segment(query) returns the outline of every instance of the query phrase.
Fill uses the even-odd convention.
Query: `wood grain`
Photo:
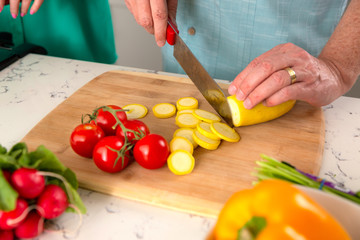
[[[142,119],[149,127],[152,133],[162,134],[169,142],[174,132],[177,128],[174,117],[167,119],[157,119],[152,113],[151,109],[155,104],[163,102],[175,103],[180,97],[193,96],[199,100],[199,108],[214,112],[210,106],[189,79],[155,74],[131,72],[111,71],[97,77],[81,88],[52,111],[33,128],[23,139],[28,145],[31,151],[40,145],[44,145],[55,153],[62,162],[76,173],[81,187],[121,197],[181,211],[211,217],[216,217],[226,200],[236,191],[250,187],[255,179],[250,173],[254,171],[255,161],[259,160],[262,153],[287,162],[308,173],[317,174],[320,168],[322,157],[324,141],[324,122],[322,110],[303,102],[297,102],[294,108],[288,113],[280,118],[269,122],[251,126],[235,128],[241,136],[239,143],[230,143],[223,141],[217,150],[211,151],[199,147],[193,152],[196,162],[194,170],[190,175],[178,176],[172,174],[166,166],[156,170],[146,170],[134,162],[122,172],[114,174],[105,173],[98,169],[92,161],[78,156],[73,152],[69,144],[69,138],[72,131],[80,122],[81,115],[92,112],[94,108],[104,105],[112,104],[123,106],[127,104],[136,103],[142,104],[148,107],[149,111],[148,115]],[[220,84],[224,89],[228,86]]]

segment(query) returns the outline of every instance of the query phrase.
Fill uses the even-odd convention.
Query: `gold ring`
[[[289,73],[290,77],[290,85],[296,82],[297,78],[296,80],[296,74],[294,70],[292,68],[288,67],[283,70],[285,70]]]

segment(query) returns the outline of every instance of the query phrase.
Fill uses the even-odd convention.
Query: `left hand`
[[[286,43],[277,46],[256,58],[238,75],[230,85],[228,90],[229,94],[234,95],[240,100],[244,100],[244,106],[249,109],[262,102],[267,106],[274,106],[291,99],[296,100],[303,100],[315,106],[320,106],[327,105],[340,96],[344,91],[342,84],[341,74],[332,62],[327,60],[314,57],[301,48],[291,43]],[[285,70],[286,66],[292,68],[296,74],[296,81],[292,85],[289,73]]]
[[[31,15],[37,12],[40,7],[44,1],[45,0],[34,0],[32,5],[31,8],[30,7],[30,6],[32,0],[22,0],[20,12],[21,17],[25,16],[27,13],[29,9],[30,8],[30,12]],[[0,0],[0,9],[2,10],[4,6],[5,5],[9,4],[10,6],[10,12],[13,18],[15,18],[18,16],[19,10],[20,0]]]

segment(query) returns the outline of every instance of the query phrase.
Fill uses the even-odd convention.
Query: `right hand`
[[[158,46],[160,47],[165,46],[166,38],[167,21],[169,17],[175,24],[177,6],[178,0],[125,0],[126,5],[130,11],[134,16],[137,23],[143,27],[151,34],[155,35],[155,39]]]
[[[10,12],[13,18],[15,18],[17,17],[19,12],[19,8],[20,2],[22,2],[20,12],[21,17],[25,16],[30,8],[30,14],[32,15],[32,14],[36,13],[42,4],[44,0],[34,0],[32,5],[31,8],[30,7],[31,1],[32,0],[0,0],[0,11],[3,10],[4,6],[5,5],[9,4],[10,6]]]

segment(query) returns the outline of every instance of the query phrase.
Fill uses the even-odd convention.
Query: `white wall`
[[[162,70],[161,49],[155,44],[154,36],[148,33],[136,23],[135,19],[127,8],[123,0],[109,0],[112,14],[116,48],[118,56],[116,64],[124,66],[155,70]]]

